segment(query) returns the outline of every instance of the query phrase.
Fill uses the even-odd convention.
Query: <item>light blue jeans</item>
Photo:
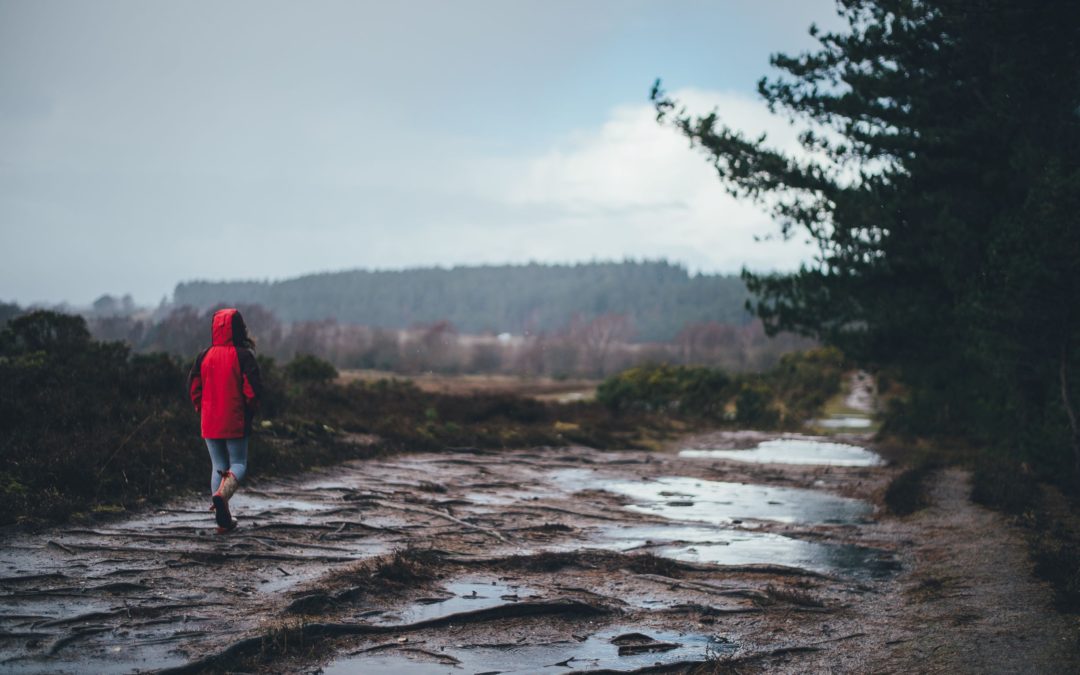
[[[212,470],[210,483],[212,495],[216,492],[222,478],[219,472],[231,470],[240,482],[246,473],[248,442],[247,436],[241,438],[219,439],[204,438],[212,460]]]

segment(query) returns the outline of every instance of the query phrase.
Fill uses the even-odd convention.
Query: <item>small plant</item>
[[[417,489],[427,492],[445,494],[448,490],[446,486],[435,482],[423,480],[416,484]]]
[[[374,571],[374,576],[386,581],[404,585],[422,581],[427,581],[435,579],[434,566],[438,559],[438,554],[433,551],[427,551],[419,549],[405,549],[396,552],[389,560],[384,560],[377,564]]]
[[[806,591],[788,586],[776,586],[771,584],[765,587],[765,594],[774,602],[783,602],[798,606],[820,608],[825,607],[825,602]]]
[[[641,574],[652,574],[674,578],[681,576],[681,572],[679,564],[675,561],[667,558],[660,557],[650,553],[644,553],[628,557],[627,569],[633,572]]]

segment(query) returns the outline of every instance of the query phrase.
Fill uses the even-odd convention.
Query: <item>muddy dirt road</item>
[[[435,673],[620,671],[673,672],[1061,672],[1078,670],[1076,620],[1052,612],[1048,589],[1031,579],[1021,540],[1000,517],[967,503],[962,472],[948,471],[935,478],[934,507],[906,519],[884,517],[876,504],[894,471],[854,436],[820,438],[726,431],[688,439],[664,452],[602,452],[584,448],[422,454],[351,463],[286,480],[252,483],[233,500],[242,528],[231,536],[217,537],[201,499],[101,526],[59,528],[38,535],[5,535],[0,560],[0,672],[103,672],[241,670],[246,672]]]

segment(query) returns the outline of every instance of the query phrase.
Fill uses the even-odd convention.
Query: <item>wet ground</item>
[[[242,528],[228,537],[213,535],[212,520],[201,501],[182,502],[167,510],[91,528],[71,526],[35,536],[11,536],[0,554],[3,668],[15,672],[124,672],[180,666],[275,624],[292,601],[325,586],[326,575],[399,549],[437,549],[441,582],[421,584],[424,604],[404,592],[401,606],[384,606],[374,598],[338,614],[383,626],[414,624],[440,616],[522,602],[578,599],[609,617],[570,648],[562,643],[513,648],[515,668],[527,670],[560,653],[592,668],[705,658],[705,650],[735,649],[710,631],[685,632],[688,617],[716,610],[758,612],[765,592],[750,581],[718,578],[722,566],[790,565],[779,581],[750,567],[732,574],[784,585],[796,581],[800,592],[846,593],[849,586],[882,582],[900,567],[892,551],[864,541],[863,526],[873,521],[874,506],[863,499],[819,488],[832,469],[802,467],[799,479],[772,472],[756,477],[704,458],[681,458],[678,453],[608,452],[571,448],[483,454],[425,454],[347,464],[292,480],[252,485],[232,500]],[[510,574],[483,560],[585,550],[667,559],[700,566],[666,576],[618,573],[619,556],[598,572],[576,561],[553,574]],[[650,638],[679,647],[619,655],[605,636],[632,632],[648,626]],[[493,648],[437,659],[473,664],[481,671],[504,658]],[[410,651],[379,649],[372,657],[374,663],[423,660]],[[834,475],[845,485],[867,468]],[[815,450],[815,442],[804,438],[798,448]]]
[[[1009,627],[987,623],[981,610],[963,609],[963,577],[950,575],[947,549],[960,535],[946,528],[968,505],[954,475],[941,491],[943,512],[904,520],[884,517],[877,503],[893,472],[858,436],[817,437],[720,431],[685,440],[663,452],[604,452],[583,448],[424,454],[350,463],[287,480],[254,482],[233,499],[240,530],[218,537],[202,500],[186,500],[156,512],[93,527],[65,527],[34,535],[8,535],[0,552],[0,670],[7,672],[196,672],[219,669],[274,672],[379,673],[694,672],[931,671],[938,654],[964,654],[957,644],[977,644]],[[995,546],[996,516],[990,514],[973,533],[967,569]],[[1024,625],[1047,612],[1039,590],[1007,588],[1028,596],[1012,620]],[[1044,620],[1030,627],[1060,646],[1071,627]],[[1063,647],[1024,662],[1068,665],[1071,652]],[[955,660],[948,671],[965,670],[963,660]],[[1002,651],[1017,653],[1006,639]]]

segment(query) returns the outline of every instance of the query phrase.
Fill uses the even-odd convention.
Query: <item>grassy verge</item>
[[[1019,515],[1034,509],[1039,496],[1039,486],[1035,478],[1021,463],[991,454],[986,454],[974,467],[972,479],[973,484],[971,497],[974,502],[1014,515]]]
[[[936,470],[951,466],[964,466],[972,471],[971,501],[1010,515],[1014,524],[1023,528],[1036,575],[1052,584],[1059,609],[1080,613],[1080,506],[1070,500],[1056,487],[1043,482],[1023,463],[998,453],[977,448],[956,438],[935,441],[908,439],[901,441],[894,438],[884,443],[887,453],[910,467],[893,478],[883,497],[889,510],[896,515],[909,515],[928,505],[926,490],[928,480]]]
[[[997,457],[988,457],[974,469],[972,499],[976,502],[1014,516],[1016,523],[1025,528],[1031,558],[1035,565],[1035,574],[1053,585],[1058,608],[1064,611],[1080,612],[1080,508],[1063,495],[1055,486],[1039,482],[1025,466],[1017,462]]]

